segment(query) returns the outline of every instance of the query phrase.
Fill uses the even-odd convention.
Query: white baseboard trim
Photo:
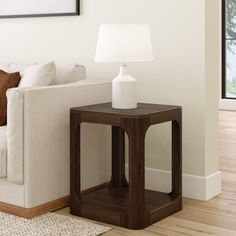
[[[222,172],[218,171],[205,177],[201,176],[187,174],[183,174],[183,197],[190,198],[198,200],[206,201],[220,194],[221,192],[221,173]],[[145,188],[147,189],[164,192],[171,192],[171,172],[163,170],[150,168],[145,168]],[[128,172],[128,165],[126,165],[126,176]]]

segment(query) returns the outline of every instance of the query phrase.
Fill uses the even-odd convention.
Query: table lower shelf
[[[79,216],[123,227],[128,228],[133,228],[129,226],[128,200],[129,196],[128,189],[127,187],[108,187],[86,195],[82,196],[82,202],[79,207],[78,211],[72,213]],[[182,209],[182,201],[181,197],[175,199],[171,198],[169,194],[153,191],[145,190],[145,208],[146,212],[145,217],[145,222],[137,228],[144,228]]]

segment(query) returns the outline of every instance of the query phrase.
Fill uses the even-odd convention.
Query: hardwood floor
[[[177,213],[143,230],[135,231],[112,226],[112,230],[104,235],[107,236],[126,236],[130,235],[139,236],[152,236],[156,235],[167,236],[204,236],[209,235],[226,236],[236,236],[236,112],[226,111],[219,111],[219,143],[220,165],[222,172],[222,177],[223,191],[221,195],[207,202],[203,202],[189,199],[184,199],[184,209]],[[57,212],[68,215],[70,210],[66,208]]]

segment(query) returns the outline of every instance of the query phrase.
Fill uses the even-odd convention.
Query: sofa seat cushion
[[[7,126],[0,126],[0,177],[3,178],[1,177],[6,177],[7,171],[6,172],[7,168]]]

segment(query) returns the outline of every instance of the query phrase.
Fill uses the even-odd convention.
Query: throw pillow
[[[20,74],[19,72],[13,73],[8,73],[4,71],[0,70],[0,126],[6,125],[7,119],[7,98],[6,93],[8,89],[12,88],[17,87],[20,81]]]
[[[24,71],[20,82],[19,87],[31,87],[46,86],[51,85],[54,80],[55,80],[56,74],[56,69],[54,61],[49,63],[43,64],[37,64],[28,66]]]

